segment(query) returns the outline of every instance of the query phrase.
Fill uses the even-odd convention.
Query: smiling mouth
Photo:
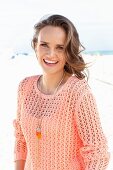
[[[56,64],[59,62],[57,61],[52,61],[44,59],[42,60],[47,64],[51,65]]]

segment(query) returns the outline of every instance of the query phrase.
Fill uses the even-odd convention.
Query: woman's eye
[[[47,44],[39,44],[43,47],[48,47]]]
[[[56,48],[59,50],[64,50],[64,47],[60,46]]]

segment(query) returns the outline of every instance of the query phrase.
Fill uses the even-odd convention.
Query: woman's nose
[[[49,53],[48,53],[50,57],[52,57],[56,56],[56,52],[55,49],[53,49],[49,50]]]

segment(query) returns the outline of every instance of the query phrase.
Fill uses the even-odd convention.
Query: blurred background
[[[113,97],[113,36],[113,19],[112,0],[78,0],[80,1],[74,0],[67,1],[61,0],[45,0],[0,0],[0,133],[1,137],[0,146],[0,169],[4,170],[9,169],[14,170],[13,154],[14,142],[14,131],[12,122],[16,115],[17,91],[18,85],[20,80],[28,76],[36,74],[40,74],[42,71],[37,61],[33,50],[31,47],[31,42],[33,34],[33,27],[36,22],[38,22],[41,17],[46,14],[60,14],[65,16],[69,18],[75,25],[78,31],[80,38],[81,42],[86,49],[83,53],[84,60],[87,62],[92,62],[92,66],[89,69],[89,83],[96,98],[101,120],[102,125],[103,129],[108,141],[109,152],[111,153],[111,157],[109,165],[107,170],[113,170],[113,126],[112,122],[113,118],[113,103],[112,105]]]

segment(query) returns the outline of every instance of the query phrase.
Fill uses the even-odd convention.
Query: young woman
[[[20,82],[18,92],[18,102],[17,117],[14,121],[15,133],[15,138],[16,136],[14,155],[15,153],[15,170],[105,170],[108,164],[109,159],[109,155],[107,151],[107,143],[101,125],[95,100],[85,78],[86,77],[84,72],[86,65],[80,53],[82,46],[79,40],[79,36],[75,27],[71,21],[65,17],[60,15],[52,15],[35,24],[35,33],[32,42],[32,46],[35,51],[37,59],[43,70],[43,74],[29,77],[26,78]]]

